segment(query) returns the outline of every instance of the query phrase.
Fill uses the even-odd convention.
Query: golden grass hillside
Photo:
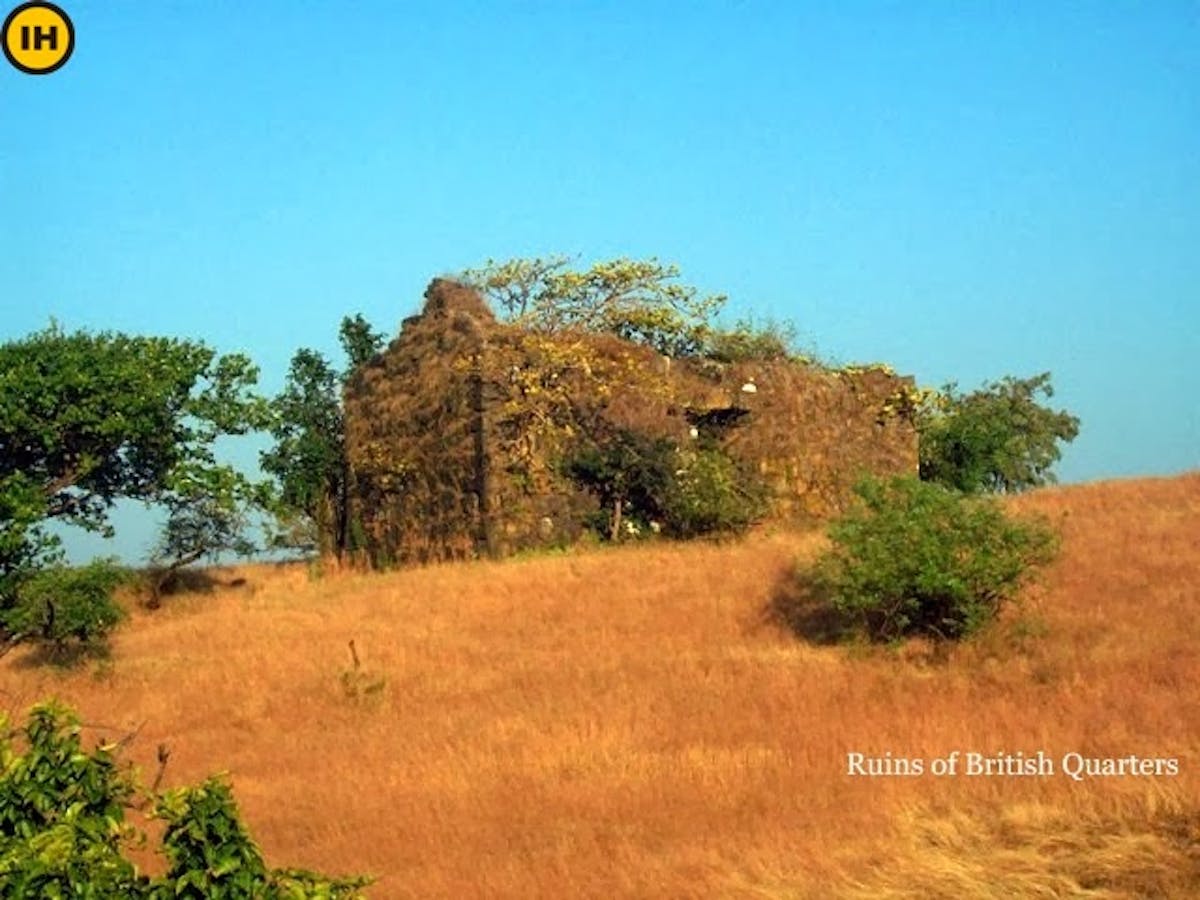
[[[271,864],[380,875],[371,897],[756,897],[1200,897],[1200,474],[1039,491],[1013,503],[1059,520],[1065,536],[1063,557],[1021,609],[974,644],[940,656],[919,651],[856,651],[805,643],[764,621],[762,613],[795,564],[821,547],[819,535],[773,534],[726,545],[650,545],[564,556],[310,579],[305,568],[246,567],[240,587],[170,598],[158,613],[136,612],[114,641],[112,660],[65,672],[34,667],[26,650],[0,661],[0,704],[18,716],[35,700],[56,694],[77,708],[99,738],[143,724],[128,753],[149,774],[159,741],[172,747],[166,786],[227,769],[247,822]],[[954,752],[1175,758],[1178,775],[1109,777],[860,777],[847,775],[847,753],[930,759]],[[363,659],[360,674],[351,676],[350,639]]]

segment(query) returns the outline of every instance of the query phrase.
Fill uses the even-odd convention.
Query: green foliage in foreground
[[[920,470],[921,478],[967,493],[992,492],[1016,492],[1054,482],[1052,467],[1061,457],[1060,443],[1069,443],[1079,434],[1079,419],[1065,411],[1055,411],[1037,402],[1037,396],[1053,397],[1049,371],[1026,379],[1008,377],[962,396],[953,384],[948,385],[918,415]]]
[[[833,546],[816,563],[811,574],[820,596],[868,638],[887,641],[915,635],[954,639],[968,637],[993,619],[1005,602],[1011,600],[1034,568],[1052,561],[1058,549],[1057,537],[1043,522],[1011,520],[992,498],[974,498],[909,477],[885,482],[868,478],[855,488],[862,504],[829,527]]]
[[[125,820],[140,791],[115,758],[116,745],[100,745],[89,753],[83,749],[78,718],[64,707],[49,703],[34,707],[20,736],[5,718],[0,718],[0,897],[157,899],[178,898],[245,900],[310,900],[358,897],[369,879],[329,879],[305,870],[268,869],[240,820],[229,787],[216,777],[196,786],[150,795],[156,816],[166,822],[162,848],[170,867],[160,879],[144,875],[123,855],[127,849],[144,845],[146,837]]]

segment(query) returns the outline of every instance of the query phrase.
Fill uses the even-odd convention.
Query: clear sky
[[[23,336],[57,318],[66,326],[185,336],[253,355],[273,393],[299,345],[335,354],[337,321],[358,310],[390,334],[416,309],[428,279],[494,258],[555,253],[580,254],[582,263],[623,255],[677,262],[689,284],[731,296],[730,313],[793,319],[806,343],[839,362],[885,361],[928,386],[1053,371],[1057,402],[1082,417],[1082,432],[1058,470],[1064,482],[1200,468],[1200,4],[1195,2],[991,3],[537,3],[255,2],[146,3],[59,1],[76,25],[75,56],[54,75],[29,77],[0,61],[0,341]],[[136,558],[150,536],[145,512],[123,511],[115,551]],[[101,544],[73,542],[76,556]]]

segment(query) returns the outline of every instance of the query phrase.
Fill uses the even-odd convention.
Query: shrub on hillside
[[[741,532],[762,518],[767,510],[768,500],[766,488],[762,482],[720,450],[707,448],[690,451],[676,451],[676,464],[664,504],[665,527],[671,535],[687,538],[709,534]]]
[[[866,479],[855,488],[861,504],[830,527],[832,546],[816,563],[811,573],[820,596],[839,614],[872,640],[894,640],[914,634],[942,639],[959,639],[970,635],[992,620],[1005,602],[1013,598],[1034,567],[1048,563],[1057,554],[1057,536],[1041,522],[1010,519],[992,498],[971,498],[937,485],[906,477],[885,481]]]
[[[707,339],[703,355],[718,362],[729,363],[787,360],[795,356],[796,330],[794,324],[769,319],[762,323],[756,323],[751,319],[739,320],[732,328],[712,330]]]
[[[170,898],[209,898],[291,900],[358,897],[367,879],[330,879],[302,870],[268,869],[239,819],[229,788],[219,779],[153,796],[156,816],[167,822],[162,844],[170,866],[162,878],[141,875],[124,851],[144,845],[146,837],[124,819],[139,791],[131,776],[116,762],[115,745],[101,745],[89,753],[83,749],[78,718],[64,707],[49,703],[34,707],[17,746],[18,733],[0,716],[0,897],[123,898],[127,900],[166,900]]]
[[[43,644],[59,657],[73,650],[88,652],[102,649],[110,632],[125,616],[113,597],[114,590],[129,579],[129,573],[110,560],[99,559],[81,568],[55,564],[37,571],[18,584],[13,604],[0,614],[0,625],[12,641],[23,640]]]
[[[675,451],[674,444],[666,439],[651,437],[632,430],[620,430],[610,436],[587,444],[567,459],[564,468],[566,476],[598,497],[601,507],[589,525],[601,536],[616,542],[625,534],[646,533],[651,522],[661,522],[664,517],[663,502],[671,484]]]
[[[719,449],[712,447],[682,450],[671,441],[623,429],[602,442],[591,445],[570,458],[564,468],[568,476],[597,495],[602,506],[593,525],[602,535],[614,541],[628,535],[644,535],[656,529],[671,537],[690,538],[712,534],[742,531],[766,514],[767,492],[761,481]]]

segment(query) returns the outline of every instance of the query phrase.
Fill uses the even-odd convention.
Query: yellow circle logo
[[[54,4],[34,1],[17,6],[6,18],[0,33],[4,53],[11,64],[22,72],[35,75],[49,74],[62,67],[69,60],[74,48],[74,25],[64,11]]]

